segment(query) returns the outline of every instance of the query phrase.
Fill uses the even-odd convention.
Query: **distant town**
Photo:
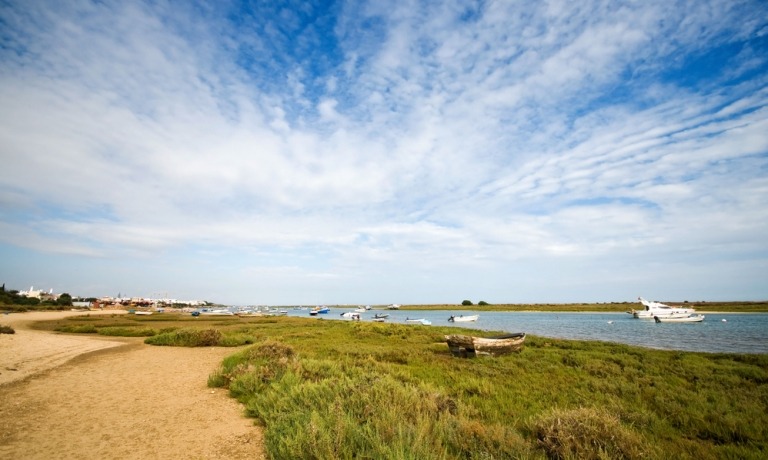
[[[0,304],[15,304],[32,305],[45,304],[65,306],[70,306],[74,308],[98,308],[121,307],[196,307],[212,305],[211,302],[199,300],[181,300],[164,297],[160,298],[142,297],[130,297],[119,295],[115,296],[87,297],[79,297],[66,293],[55,293],[52,288],[46,291],[32,287],[27,290],[6,290],[5,283],[0,288]]]

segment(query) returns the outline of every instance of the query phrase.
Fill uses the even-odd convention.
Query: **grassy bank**
[[[190,345],[178,337],[213,338],[230,344],[253,343],[236,349],[209,378],[209,386],[224,387],[245,406],[248,415],[264,425],[267,450],[272,458],[386,458],[411,459],[574,458],[765,458],[768,445],[768,355],[710,354],[653,350],[615,344],[529,337],[522,353],[498,358],[463,359],[451,357],[442,335],[457,331],[451,328],[321,320],[314,318],[228,318],[192,320],[187,316],[157,315],[149,317],[68,319],[45,327],[92,325],[97,331],[106,328],[152,328],[159,332],[148,339],[176,345]],[[177,333],[200,330],[200,334]]]

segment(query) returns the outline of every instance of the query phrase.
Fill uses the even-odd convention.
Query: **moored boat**
[[[374,315],[374,319],[385,319],[389,317],[389,314],[385,313],[377,313]]]
[[[406,318],[405,322],[408,323],[413,324],[432,325],[431,321],[428,320],[423,318],[419,319],[414,319]]]
[[[525,339],[525,333],[517,333],[488,337],[480,337],[465,335],[446,335],[445,339],[451,352],[455,356],[466,357],[485,356],[498,356],[522,351]]]
[[[654,320],[658,323],[687,323],[702,322],[705,317],[699,314],[700,315],[693,315],[683,316],[679,315],[665,316],[654,316]]]
[[[670,306],[659,302],[648,301],[640,297],[637,298],[644,307],[644,310],[634,310],[630,311],[634,318],[645,319],[654,319],[654,317],[685,316],[689,316],[695,313],[695,309],[691,308]]]
[[[453,315],[449,317],[448,321],[453,322],[474,322],[478,320],[479,319],[479,315],[469,315],[465,316],[463,315],[455,316]]]

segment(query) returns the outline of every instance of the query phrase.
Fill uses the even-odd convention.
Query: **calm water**
[[[658,324],[651,320],[634,319],[628,313],[537,313],[515,312],[476,312],[466,311],[385,311],[391,315],[386,321],[392,323],[405,323],[406,318],[424,318],[432,321],[433,325],[450,326],[455,324],[447,321],[450,315],[480,314],[479,320],[474,323],[456,323],[455,326],[492,331],[523,332],[538,336],[566,339],[608,341],[659,349],[710,352],[757,353],[768,353],[768,313],[747,314],[719,313],[703,313],[706,319],[700,323],[664,323]],[[342,319],[339,314],[350,309],[332,308],[330,313],[318,316],[328,319]],[[363,321],[370,321],[378,310],[360,314]],[[307,311],[291,311],[290,316],[309,316]]]

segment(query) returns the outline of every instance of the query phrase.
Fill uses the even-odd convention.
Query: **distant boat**
[[[685,323],[702,322],[706,318],[702,315],[697,315],[679,316],[674,315],[670,316],[654,316],[655,322],[660,323]]]
[[[392,304],[387,307],[387,308],[391,310],[399,310],[400,306],[399,304]]]
[[[498,356],[521,351],[523,347],[525,339],[525,333],[517,333],[488,337],[480,337],[465,335],[446,335],[445,339],[451,352],[455,356],[465,357],[488,356]]]
[[[313,316],[320,314],[326,314],[330,312],[330,308],[326,307],[315,307],[314,309],[310,310],[309,314]]]
[[[480,315],[471,315],[465,316],[463,315],[457,316],[451,315],[453,316],[449,317],[448,321],[453,322],[474,322],[478,320],[479,316]]]
[[[136,315],[151,315],[154,313],[150,311],[140,311],[138,310],[133,313]]]
[[[658,302],[648,301],[639,296],[638,299],[643,306],[644,304],[644,310],[634,310],[630,311],[634,318],[645,319],[654,319],[654,317],[665,317],[675,315],[691,315],[696,312],[694,308],[676,307],[671,306]]]
[[[417,324],[428,325],[432,325],[431,321],[428,320],[423,318],[419,319],[414,319],[406,318],[406,323]]]
[[[374,319],[385,319],[389,317],[389,314],[387,313],[377,313],[374,315]]]

